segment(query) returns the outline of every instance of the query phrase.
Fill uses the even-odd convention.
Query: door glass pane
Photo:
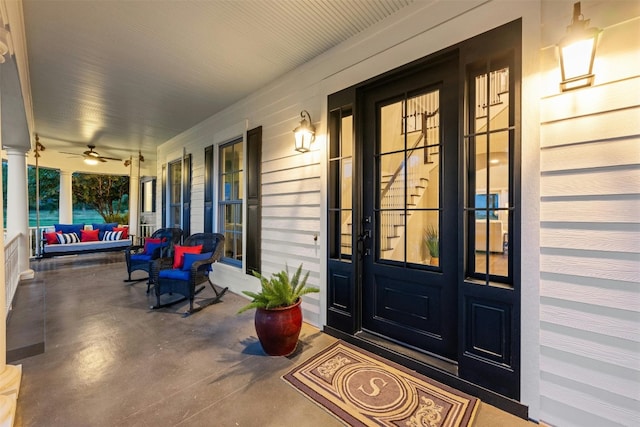
[[[408,229],[418,231],[407,234],[407,262],[411,263],[435,266],[439,265],[440,242],[439,239],[439,214],[438,210],[415,210],[410,212],[407,222]]]
[[[404,261],[404,244],[405,210],[381,210],[379,221],[380,227],[379,231],[380,239],[380,259],[399,261]]]
[[[439,252],[440,162],[439,90],[407,98],[408,99],[380,107],[379,114],[380,118],[378,188],[378,246],[380,259],[427,265],[438,265]],[[434,255],[430,254],[426,242],[428,229],[437,237],[431,240]]]
[[[341,124],[341,137],[340,141],[341,157],[346,158],[350,158],[352,155],[352,145],[353,123],[353,116],[349,115],[345,117],[342,117]]]
[[[501,276],[506,277],[509,275],[508,252],[508,232],[509,216],[510,214],[508,210],[500,210],[498,213],[500,219],[497,221],[490,221],[489,248],[489,274],[493,276]]]
[[[487,231],[488,223],[486,219],[478,219],[476,216],[475,225],[475,273],[487,273],[487,269],[486,265],[487,261],[486,257],[487,253]],[[475,213],[478,215],[478,212]]]
[[[328,215],[329,237],[329,257],[332,259],[339,259],[342,250],[341,248],[342,240],[340,224],[341,224],[340,217],[340,210],[335,210],[329,209]],[[339,234],[336,237],[335,234]]]
[[[473,152],[475,152],[475,163],[474,168],[476,173],[475,180],[476,194],[486,194],[488,174],[487,176],[488,158],[487,135],[479,135],[471,139],[473,146]]]
[[[505,129],[509,127],[510,123],[509,94],[509,72],[507,67],[499,70],[493,71],[489,74],[490,78],[489,87],[489,95],[490,99],[489,106],[490,130]]]
[[[490,134],[490,146],[488,162],[489,178],[489,193],[508,193],[509,183],[509,131],[504,131]],[[508,197],[503,200],[508,200]]]
[[[388,153],[401,150],[404,150],[404,127],[405,123],[402,118],[403,106],[403,102],[398,102],[384,106],[380,110],[380,144],[379,153]]]
[[[341,250],[343,254],[348,255],[352,255],[351,243],[352,231],[353,227],[352,210],[343,210],[341,213]]]
[[[352,158],[346,158],[341,161],[341,197],[341,209],[351,209],[352,207]]]
[[[472,122],[475,126],[474,136],[469,137],[469,152],[475,156],[471,165],[475,172],[470,199],[470,213],[473,219],[470,223],[471,236],[470,243],[474,247],[473,268],[474,274],[489,282],[497,277],[509,277],[508,247],[509,197],[511,183],[510,150],[512,134],[511,125],[511,111],[509,105],[509,68],[504,68],[475,77],[475,116]]]
[[[407,198],[406,202],[409,209],[414,208],[421,208],[438,209],[440,201],[440,158],[438,145],[414,150],[407,161],[407,175],[408,179],[407,192]]]
[[[475,107],[474,122],[473,124],[475,133],[483,132],[487,132],[488,102],[487,96],[488,88],[488,78],[487,74],[481,74],[475,78]]]
[[[328,195],[329,205],[328,209],[329,225],[329,252],[331,258],[350,262],[353,251],[352,245],[354,229],[353,206],[353,150],[352,146],[353,118],[349,110],[338,109],[330,112],[329,122],[329,184]]]
[[[404,208],[405,181],[404,158],[404,153],[399,153],[382,155],[381,158],[380,178],[379,187],[381,191],[380,196],[380,209],[393,209]]]

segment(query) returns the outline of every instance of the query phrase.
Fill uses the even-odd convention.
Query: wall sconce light
[[[562,77],[561,90],[565,91],[582,87],[589,86],[593,83],[594,75],[592,72],[595,55],[597,40],[600,30],[594,27],[587,28],[590,22],[589,18],[586,21],[581,13],[581,2],[574,3],[572,23],[567,28],[567,35],[559,42],[560,56],[560,62]]]
[[[312,123],[310,115],[307,110],[303,110],[300,114],[302,118],[299,126],[294,129],[295,143],[295,150],[302,153],[310,151],[310,144],[314,141],[315,137],[315,128]]]

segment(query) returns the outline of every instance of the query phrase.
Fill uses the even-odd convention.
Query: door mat
[[[439,383],[392,362],[341,341],[337,341],[326,349],[307,360],[283,376],[282,378],[317,404],[350,426],[439,427],[471,427],[480,401],[476,398]]]

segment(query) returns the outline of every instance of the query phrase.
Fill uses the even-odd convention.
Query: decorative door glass
[[[510,162],[513,135],[512,110],[510,106],[509,68],[505,67],[488,72],[476,74],[471,80],[473,84],[474,107],[470,124],[470,134],[466,136],[470,158],[470,175],[468,208],[470,236],[469,243],[474,249],[470,269],[472,275],[487,282],[494,281],[504,282],[509,276],[509,228],[511,211],[510,200],[511,173]]]
[[[439,105],[439,89],[383,104],[379,109],[379,143],[376,155],[378,196],[375,209],[377,217],[377,259],[439,267],[441,144]]]
[[[352,191],[353,179],[353,117],[350,110],[339,109],[331,112],[330,123],[331,128],[330,133],[331,137],[329,143],[329,180],[330,192],[328,213],[330,224],[330,232],[329,245],[331,258],[349,262],[353,253],[352,240],[354,227],[353,218]]]

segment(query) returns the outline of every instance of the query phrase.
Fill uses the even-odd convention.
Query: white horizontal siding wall
[[[523,46],[534,54],[526,55],[523,64],[523,93],[537,96],[538,53],[540,44],[540,3],[536,1],[521,2],[518,7],[505,7],[505,2],[478,0],[450,2],[452,1],[417,2],[397,14],[278,79],[271,84],[162,145],[158,151],[158,175],[162,164],[179,156],[184,148],[193,155],[193,175],[191,228],[194,233],[202,229],[204,147],[225,142],[257,126],[263,126],[262,181],[262,270],[267,275],[283,268],[286,262],[292,269],[301,263],[310,273],[309,284],[320,287],[321,293],[305,296],[303,307],[305,321],[321,327],[325,323],[326,275],[326,161],[327,95],[366,80],[516,19],[523,18]],[[535,419],[538,400],[538,257],[539,154],[538,135],[539,122],[537,101],[523,106],[522,126],[529,132],[523,132],[524,179],[523,204],[523,228],[528,234],[526,241],[536,243],[523,248],[523,297],[537,302],[526,306],[522,330],[523,402],[533,409],[530,413]],[[258,289],[258,282],[241,269],[220,265],[215,271],[215,282],[229,287],[234,292]],[[297,126],[303,109],[308,110],[316,127],[316,140],[310,153],[301,154],[294,151],[292,129]]]
[[[558,94],[559,73],[553,46],[546,50],[543,66],[547,71],[547,93],[541,104],[541,123],[540,334],[540,419],[553,426],[640,426],[640,59],[636,58],[640,49],[640,9],[637,2],[583,2],[582,13],[595,26],[604,27],[597,53],[595,86]],[[563,14],[570,20],[571,3],[545,2],[544,18],[554,19]],[[611,18],[610,7],[615,7],[617,17]]]

